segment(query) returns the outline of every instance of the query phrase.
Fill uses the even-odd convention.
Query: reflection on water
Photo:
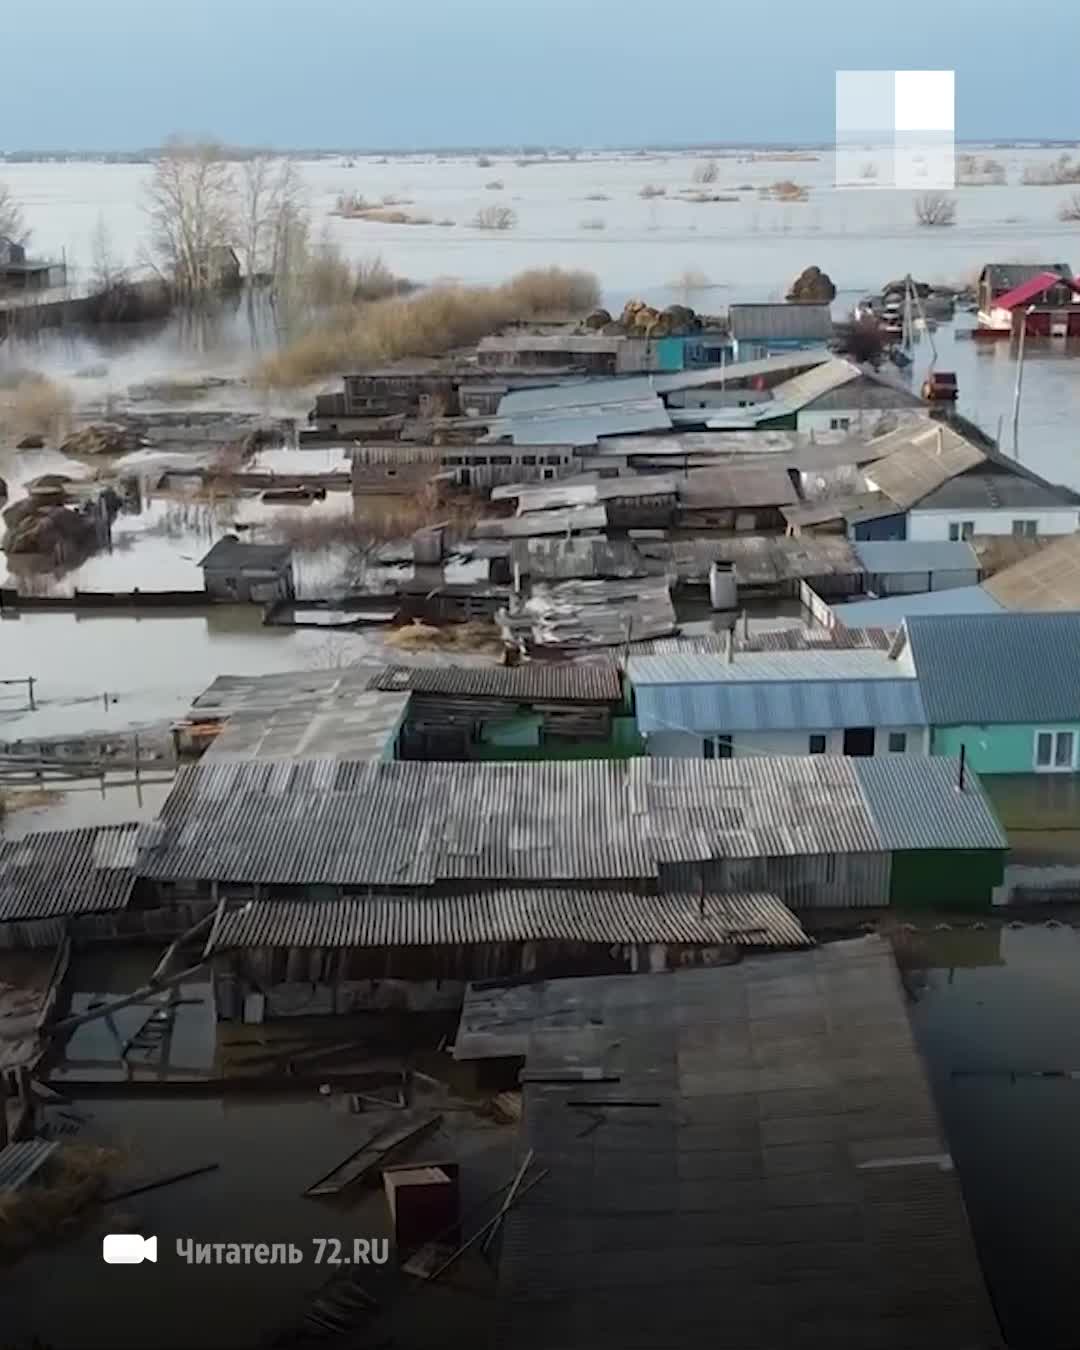
[[[1080,1196],[1080,1079],[1015,1076],[1050,1070],[1080,1071],[1080,934],[1070,926],[1031,926],[919,934],[928,968],[917,973],[911,1015],[918,1041],[926,1060],[959,1174],[991,1293],[1011,1350],[1073,1350],[1078,1338],[1074,1296],[1076,1209]]]

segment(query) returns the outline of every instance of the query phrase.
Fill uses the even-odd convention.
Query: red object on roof
[[[993,308],[1011,309],[1028,302],[1055,286],[1064,285],[1069,286],[1076,295],[1080,295],[1080,282],[1070,277],[1064,277],[1052,272],[1043,272],[997,297],[993,302]]]

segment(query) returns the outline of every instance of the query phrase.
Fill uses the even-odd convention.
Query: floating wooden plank
[[[107,1196],[104,1204],[132,1197],[180,1182],[201,1175],[218,1170],[220,1165],[216,1162],[168,1175],[121,1190]]]
[[[435,1131],[442,1124],[442,1114],[430,1113],[419,1117],[414,1115],[383,1125],[367,1138],[365,1142],[327,1174],[314,1183],[304,1192],[304,1196],[315,1197],[340,1194],[343,1190],[368,1178],[382,1166],[410,1146]]]

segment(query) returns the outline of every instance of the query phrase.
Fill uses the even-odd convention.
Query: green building
[[[963,751],[967,764],[982,775],[1073,774],[1080,772],[1080,612],[1015,613],[909,616],[905,631],[931,729],[930,754],[957,756]]]

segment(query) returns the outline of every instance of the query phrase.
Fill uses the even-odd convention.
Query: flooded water
[[[918,989],[910,1012],[958,1170],[988,1284],[1011,1350],[1072,1350],[1080,1341],[1080,1325],[1075,1303],[1076,1198],[1080,1193],[1080,1001],[1080,934],[1073,927],[1030,925],[961,933],[930,933],[919,935],[930,968],[914,975]],[[1072,1076],[1034,1077],[1047,1072]]]

